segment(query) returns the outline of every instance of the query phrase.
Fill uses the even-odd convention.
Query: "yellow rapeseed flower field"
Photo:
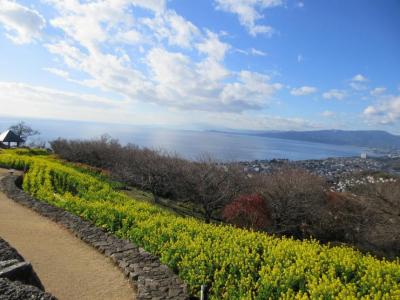
[[[26,192],[41,200],[69,211],[143,247],[150,252],[160,257],[161,261],[177,272],[189,284],[192,294],[198,294],[201,284],[208,284],[211,288],[212,299],[400,299],[400,260],[391,261],[381,260],[347,247],[328,247],[313,240],[297,241],[290,238],[278,238],[262,233],[239,229],[228,225],[220,225],[206,224],[193,218],[179,217],[150,204],[132,199],[120,192],[114,190],[108,182],[47,155],[34,155],[28,150],[9,150],[0,152],[0,166],[20,169],[29,168],[24,177],[23,187]]]

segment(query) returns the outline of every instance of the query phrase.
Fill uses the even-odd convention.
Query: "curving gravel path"
[[[31,263],[46,289],[49,292],[60,300],[78,299],[83,300],[92,300],[134,299],[134,291],[120,270],[110,260],[82,241],[75,237],[66,229],[7,198],[4,194],[0,192],[0,235],[19,251],[22,256]],[[0,178],[8,171],[0,169]]]

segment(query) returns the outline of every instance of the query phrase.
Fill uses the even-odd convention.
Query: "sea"
[[[206,154],[223,161],[245,161],[279,159],[299,160],[320,159],[332,157],[343,157],[360,156],[361,153],[368,152],[366,148],[297,141],[255,136],[233,134],[221,132],[178,130],[152,129],[141,129],[120,137],[122,141],[135,143],[140,146],[148,147],[158,149],[164,149],[178,154],[186,158],[194,160]]]
[[[125,144],[131,143],[143,147],[166,150],[191,160],[195,160],[206,154],[218,160],[225,161],[245,161],[279,159],[299,160],[322,159],[333,157],[359,157],[361,153],[371,154],[368,149],[360,147],[326,144],[273,138],[212,131],[171,129],[150,127],[102,124],[80,122],[39,120],[33,119],[26,122],[41,133],[40,139],[51,140],[61,137],[69,139],[87,139],[98,138],[105,133]],[[0,122],[0,131],[5,130],[13,120],[3,118]]]

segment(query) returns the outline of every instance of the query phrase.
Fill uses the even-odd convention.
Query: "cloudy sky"
[[[383,129],[400,134],[400,2],[396,0],[303,1],[295,0],[95,0],[48,0],[28,1],[0,0],[0,114],[4,116],[103,122],[197,129],[251,129],[255,130],[286,129],[304,130],[328,128],[351,129]]]

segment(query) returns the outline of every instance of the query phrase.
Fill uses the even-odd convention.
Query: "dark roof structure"
[[[0,134],[0,142],[5,143],[9,142],[14,143],[23,143],[24,141],[23,139],[12,131],[10,130],[8,130]]]

